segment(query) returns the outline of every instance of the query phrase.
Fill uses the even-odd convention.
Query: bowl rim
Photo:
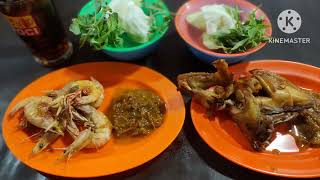
[[[137,45],[139,46],[127,47],[116,48],[114,47],[110,47],[106,45],[104,46],[103,47],[101,50],[109,51],[110,52],[130,52],[140,50],[145,48],[157,42],[158,41],[165,35],[169,28],[169,24],[164,30],[155,37],[148,41],[144,43]],[[90,0],[82,6],[77,15],[83,14],[82,13],[86,7],[91,5],[94,1],[95,0]],[[170,12],[167,5],[166,4],[163,0],[156,0],[162,2],[163,9],[169,14],[170,14]]]
[[[190,0],[185,2],[182,6],[180,6],[175,17],[174,21],[176,29],[178,33],[187,44],[201,52],[206,54],[208,55],[222,57],[239,57],[246,56],[255,52],[259,50],[264,47],[267,43],[267,42],[260,43],[257,47],[253,48],[250,49],[244,52],[238,53],[226,54],[228,53],[221,53],[215,52],[209,49],[205,48],[202,47],[197,44],[193,43],[188,39],[190,38],[186,36],[181,29],[177,23],[181,21],[181,17],[182,12],[186,7],[189,3],[193,3],[200,0]],[[264,11],[257,6],[247,1],[242,1],[235,0],[237,1],[232,1],[236,4],[235,5],[239,4],[243,4],[248,7],[252,9],[256,9],[261,12],[262,16],[264,17],[264,21],[268,26],[265,32],[265,35],[267,35],[271,37],[272,33],[272,24],[270,20]]]

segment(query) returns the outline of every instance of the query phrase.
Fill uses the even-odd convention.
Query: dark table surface
[[[151,161],[137,168],[125,172],[107,177],[113,179],[191,179],[223,179],[256,178],[262,179],[273,178],[270,176],[260,174],[239,166],[224,158],[208,147],[196,132],[191,120],[189,112],[189,99],[186,97],[186,109],[187,113],[183,128],[176,140],[161,154]],[[320,61],[318,56],[320,44],[319,21],[320,13],[319,9],[320,5],[320,0],[310,0],[306,1],[298,0],[251,0],[254,4],[261,5],[263,9],[271,20],[273,25],[273,37],[307,37],[311,39],[311,44],[270,44],[258,52],[248,57],[248,60],[267,59],[276,59],[293,60],[317,66],[320,66]],[[49,72],[54,70],[54,68],[46,68],[39,65],[33,60],[31,54],[25,46],[15,34],[4,19],[0,17],[0,117],[2,117],[11,99],[25,86],[37,78]],[[209,66],[202,63],[192,55],[176,32],[174,26],[171,26],[169,33],[163,38],[158,49],[150,56],[135,63],[149,67],[161,73],[174,82],[177,75],[181,73],[193,71],[206,71],[211,70]],[[46,177],[27,167],[15,158],[6,147],[1,136],[0,141],[0,175],[1,179],[45,179]],[[302,20],[302,25],[300,30],[293,34],[288,35],[280,31],[277,26],[276,20],[279,13],[286,9],[293,9],[300,13]],[[75,52],[70,64],[75,64],[84,62],[103,61],[110,61],[113,60],[101,52],[96,52],[87,47],[80,49],[78,47],[77,38],[69,34],[75,46]],[[66,28],[70,24],[71,18],[75,16],[83,4],[87,2],[86,0],[54,0],[58,11]],[[178,7],[185,2],[182,0],[166,0],[171,11],[176,11]]]

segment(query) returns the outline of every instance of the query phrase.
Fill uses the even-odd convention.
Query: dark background
[[[195,130],[192,124],[189,112],[189,99],[186,97],[186,109],[187,113],[183,129],[173,143],[161,154],[153,160],[135,169],[107,177],[113,179],[179,179],[238,179],[257,178],[262,179],[271,178],[271,176],[263,175],[241,167],[225,159],[209,148],[199,136]],[[267,59],[276,59],[293,60],[317,66],[320,66],[320,61],[318,58],[320,40],[319,34],[320,0],[252,0],[253,3],[261,6],[272,22],[273,26],[273,37],[309,37],[311,40],[311,44],[268,44],[265,48],[247,58],[248,60]],[[37,64],[33,59],[29,51],[16,35],[2,17],[0,19],[0,117],[2,117],[7,106],[16,93],[35,79],[53,70],[53,68],[45,68]],[[192,55],[188,50],[183,41],[176,32],[174,26],[171,26],[168,34],[163,38],[157,51],[150,56],[135,63],[147,66],[160,72],[174,82],[177,75],[184,72],[197,71],[207,71],[211,69],[210,66],[203,64]],[[16,160],[8,150],[1,136],[0,143],[0,175],[1,179],[45,179],[45,177]],[[291,35],[287,35],[279,30],[277,26],[276,19],[280,12],[287,9],[293,9],[300,13],[302,20],[302,25],[299,31]],[[80,49],[78,47],[77,39],[69,33],[70,37],[74,44],[75,52],[70,64],[75,64],[83,62],[100,61],[111,61],[113,60],[101,52],[94,51],[87,47]],[[75,16],[84,3],[88,2],[84,0],[53,0],[55,4],[66,29],[70,23],[71,18]],[[175,10],[186,1],[180,0],[165,0],[171,11],[177,11]],[[95,164],[88,164],[89,167]]]

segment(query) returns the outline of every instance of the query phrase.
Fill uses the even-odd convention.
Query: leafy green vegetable
[[[126,37],[131,37],[131,40],[140,43],[134,37],[127,33],[123,26],[117,13],[112,11],[110,7],[103,2],[103,0],[95,0],[95,6],[96,10],[95,13],[78,16],[77,18],[72,19],[72,22],[69,28],[69,30],[75,34],[80,36],[80,48],[86,43],[98,50],[102,49],[104,46],[115,47],[124,47],[125,43]],[[142,0],[134,0],[135,3],[140,5],[146,15],[150,17],[151,25],[148,35],[148,39],[151,39],[157,34],[163,33],[166,28],[168,28],[170,22],[172,18],[171,15],[164,10],[163,5],[161,1],[150,2]],[[156,18],[161,18],[164,20],[160,23],[157,23]]]
[[[72,19],[72,23],[68,29],[76,35],[80,35],[80,48],[87,42],[97,50],[101,49],[106,44],[113,47],[123,47],[123,40],[122,36],[124,31],[120,25],[117,13],[113,13],[109,8],[105,7],[101,7],[100,11],[93,14],[89,14],[81,16],[77,18]],[[105,14],[108,14],[107,19]]]
[[[249,49],[255,47],[259,45],[259,43],[265,42],[269,39],[264,35],[267,27],[263,22],[263,18],[257,19],[255,13],[256,15],[256,10],[252,11],[248,16],[246,21],[243,24],[240,19],[240,13],[238,8],[228,8],[229,13],[232,14],[236,21],[236,28],[231,29],[227,32],[218,32],[215,34],[210,36],[206,35],[203,36],[203,41],[206,42],[210,41],[214,42],[215,47],[219,47],[221,49],[226,53],[231,53],[244,52]]]
[[[142,8],[145,12],[151,19],[152,24],[151,25],[149,37],[150,40],[155,34],[160,34],[164,32],[168,27],[172,19],[172,16],[164,9],[163,4],[161,1],[156,1],[152,3],[148,3],[145,1],[143,1]],[[155,20],[158,18],[162,18],[162,22],[160,23]]]

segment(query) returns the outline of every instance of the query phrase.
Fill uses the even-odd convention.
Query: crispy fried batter
[[[312,145],[320,145],[320,94],[300,88],[279,75],[265,70],[256,69],[250,71],[251,75],[233,80],[233,74],[229,71],[227,63],[223,60],[218,60],[213,64],[217,69],[217,73],[206,73],[202,72],[196,73],[187,73],[178,76],[178,84],[179,90],[192,96],[200,103],[206,107],[210,111],[226,110],[232,117],[232,118],[238,125],[242,131],[248,138],[253,148],[258,151],[263,150],[270,142],[276,126],[283,123],[289,123],[294,125],[300,130],[298,139],[302,139]]]

